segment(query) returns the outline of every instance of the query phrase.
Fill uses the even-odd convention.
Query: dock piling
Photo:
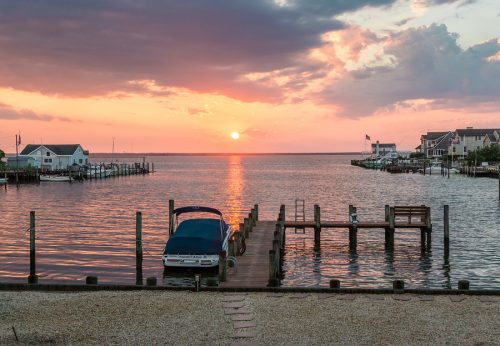
[[[389,220],[389,226],[387,230],[386,228],[386,244],[385,244],[387,249],[393,249],[394,247],[394,243],[395,223],[395,211],[394,207],[390,207],[389,210],[389,217],[388,222]]]
[[[221,251],[219,254],[219,267],[218,265],[219,273],[219,281],[223,282],[226,281],[227,273],[227,255],[225,251]]]
[[[356,252],[357,246],[357,209],[353,205],[349,205],[349,221],[351,225],[349,228],[349,250],[352,252]]]
[[[98,283],[98,277],[96,276],[87,276],[86,279],[86,284],[89,285],[97,285]]]
[[[143,260],[142,241],[142,213],[138,211],[136,214],[136,285],[143,285],[143,271],[142,264]]]
[[[174,201],[175,200],[171,199],[169,201],[169,234],[170,236],[173,232],[174,222],[173,217],[174,205]]]
[[[29,227],[30,233],[30,273],[28,277],[28,283],[33,284],[39,283],[38,282],[38,277],[36,274],[36,252],[35,239],[36,241],[35,234],[35,211],[31,211],[30,214],[30,229]]]
[[[320,207],[317,203],[314,206],[314,220],[315,224],[314,229],[314,238],[315,248],[319,248],[320,246],[321,236],[320,238],[321,230],[321,222],[320,220],[321,216]]]
[[[444,205],[444,259],[447,260],[449,259],[449,205]]]
[[[470,284],[468,280],[459,280],[458,283],[458,289],[461,290],[469,290]]]

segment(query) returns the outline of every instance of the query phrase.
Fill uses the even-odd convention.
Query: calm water
[[[284,286],[328,286],[330,278],[339,278],[345,287],[388,287],[395,278],[405,278],[409,287],[456,287],[458,279],[469,279],[473,288],[500,288],[500,205],[498,199],[498,180],[453,176],[449,179],[436,175],[403,174],[397,175],[350,166],[350,156],[302,155],[304,156],[154,156],[146,159],[154,163],[157,172],[148,176],[123,177],[69,184],[45,183],[38,185],[9,186],[7,190],[0,190],[0,281],[25,280],[29,269],[29,210],[35,210],[37,219],[37,270],[42,281],[80,281],[87,275],[98,275],[100,282],[135,283],[135,211],[143,211],[144,276],[163,277],[161,254],[167,238],[168,199],[174,198],[177,206],[193,204],[214,206],[223,210],[226,221],[236,226],[255,203],[260,204],[260,219],[276,219],[280,204],[287,204],[288,218],[293,219],[294,199],[306,199],[306,217],[311,220],[313,203],[321,204],[323,219],[347,220],[349,203],[357,206],[360,219],[382,221],[384,216],[384,204],[431,205],[433,225],[432,251],[423,255],[420,250],[420,233],[416,230],[397,230],[394,253],[385,253],[383,230],[359,230],[357,255],[348,253],[348,230],[323,230],[321,251],[313,251],[313,230],[307,230],[305,234],[295,234],[293,230],[287,231]],[[442,217],[444,203],[450,205],[451,248],[449,266],[444,266],[442,239],[443,226]],[[167,275],[162,282],[167,285],[190,284],[192,275]]]

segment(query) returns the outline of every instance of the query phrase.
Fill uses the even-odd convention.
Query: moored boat
[[[162,258],[163,262],[165,268],[171,267],[192,268],[208,268],[218,266],[220,252],[228,250],[229,240],[233,233],[231,226],[225,223],[221,212],[215,208],[196,206],[189,206],[176,209],[173,212],[172,224],[173,232],[166,244]],[[206,213],[219,216],[216,218],[193,218],[187,219],[179,223],[179,216],[188,213]]]
[[[73,178],[69,176],[59,175],[40,175],[40,181],[51,182],[69,182],[73,180]]]
[[[8,182],[8,178],[6,177],[4,178],[0,178],[0,184],[7,184]]]

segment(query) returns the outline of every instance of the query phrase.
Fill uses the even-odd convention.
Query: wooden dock
[[[357,245],[358,229],[382,229],[385,233],[385,246],[388,251],[394,251],[394,236],[397,228],[405,228],[420,229],[422,251],[430,250],[432,228],[430,208],[424,205],[414,206],[385,206],[385,216],[384,221],[372,221],[358,222],[357,207],[349,205],[348,221],[331,221],[321,220],[321,210],[319,205],[314,205],[314,220],[294,221],[286,220],[285,211],[285,205],[281,205],[277,221],[258,221],[258,205],[257,204],[240,226],[240,232],[230,242],[229,254],[222,252],[219,258],[219,275],[221,288],[270,287],[279,287],[283,274],[282,268],[287,228],[294,228],[304,230],[308,228],[314,229],[314,237],[315,249],[320,247],[322,230],[331,229],[345,229],[349,231],[349,251],[357,253]],[[240,256],[240,245],[237,239],[246,238],[246,252]],[[227,263],[236,259],[237,264],[232,269],[228,269]],[[445,208],[445,220],[447,216],[447,208]],[[445,234],[445,243],[449,236]]]
[[[273,245],[274,233],[276,226],[276,221],[257,221],[255,225],[250,233],[249,238],[246,242],[246,250],[243,256],[237,256],[237,267],[229,269],[226,281],[220,283],[220,287],[225,288],[256,287],[267,287],[269,278],[269,250],[271,250]]]

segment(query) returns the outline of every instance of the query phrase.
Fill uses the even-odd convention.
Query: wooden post
[[[227,255],[225,251],[221,251],[219,254],[219,280],[222,282],[226,281],[227,273],[227,263],[226,258],[227,260]]]
[[[356,252],[357,244],[357,224],[351,222],[351,226],[349,228],[349,250],[353,252]],[[356,207],[349,205],[349,220],[351,215],[357,211]]]
[[[423,174],[425,177],[426,173],[426,162],[424,159],[423,166]]]
[[[444,259],[447,260],[449,259],[449,205],[444,205]]]
[[[390,207],[389,212],[389,223],[388,236],[386,246],[389,248],[393,249],[394,245],[395,222],[395,212],[394,207]]]
[[[250,222],[248,218],[244,218],[244,236],[247,240],[249,238],[250,224]]]
[[[320,236],[321,230],[320,211],[320,206],[316,204],[314,206],[314,219],[315,223],[314,232],[314,236],[315,248],[319,248],[320,246]]]
[[[142,212],[136,212],[136,285],[143,285],[143,275],[142,264],[143,260],[142,241]]]
[[[257,204],[254,205],[255,215],[255,220],[258,221],[259,219],[259,205]]]
[[[235,243],[235,237],[234,235],[229,239],[228,248],[228,252],[229,256],[236,256],[235,249],[236,248]]]
[[[330,282],[330,288],[337,289],[341,288],[340,287],[340,280],[336,279],[331,279]]]
[[[390,231],[389,227],[385,227],[385,246],[386,244],[386,247],[390,240]],[[389,222],[390,216],[390,207],[389,205],[385,205],[385,222]]]
[[[426,219],[427,223],[426,234],[427,241],[426,243],[427,249],[430,249],[431,245],[432,235],[432,231],[431,212],[430,207],[427,207],[426,210]]]
[[[239,223],[239,232],[236,233],[237,237],[236,238],[236,256],[240,256],[241,254],[242,246],[242,242],[241,237],[244,237],[244,223]]]
[[[30,214],[30,273],[28,279],[28,283],[29,283],[33,284],[38,283],[38,277],[36,274],[36,260],[35,233],[35,211],[31,211]]]
[[[273,250],[269,250],[269,273],[268,286],[272,287],[276,287],[277,285],[277,276],[275,262],[275,256],[276,254],[274,248]]]
[[[252,207],[250,215],[251,214],[252,227],[255,227],[256,225],[256,210],[253,208]]]
[[[146,285],[151,287],[152,286],[156,286],[157,284],[157,278],[155,277],[148,277],[146,280]]]
[[[469,290],[470,284],[468,280],[459,280],[458,283],[458,289],[461,290]]]
[[[98,283],[98,277],[96,276],[87,276],[86,279],[86,284],[89,285],[97,285]]]
[[[151,165],[151,169],[152,173],[155,173],[154,164],[154,162],[152,162]]]
[[[171,199],[169,201],[169,234],[170,236],[173,232],[174,224],[174,217],[173,213],[174,209],[174,201],[175,200]]]

